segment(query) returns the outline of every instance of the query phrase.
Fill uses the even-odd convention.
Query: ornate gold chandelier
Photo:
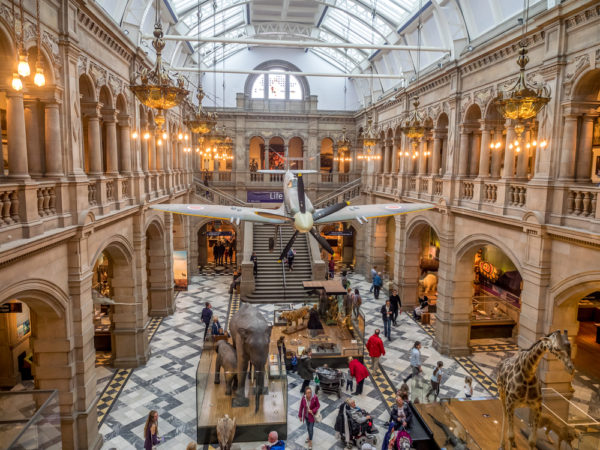
[[[207,134],[214,130],[217,122],[217,114],[205,111],[202,106],[202,101],[205,95],[203,90],[199,87],[197,96],[198,102],[198,111],[189,119],[184,124],[193,132],[202,135]]]
[[[174,107],[180,104],[190,92],[184,88],[184,82],[182,77],[178,78],[176,87],[172,82],[168,75],[167,70],[162,67],[162,51],[166,45],[163,36],[162,25],[159,18],[160,4],[159,0],[157,0],[155,7],[156,14],[152,45],[156,52],[156,64],[153,70],[149,72],[145,69],[141,72],[140,77],[141,84],[129,86],[140,102],[150,108],[158,109],[158,113],[154,120],[160,128],[163,125],[165,120],[163,111]]]
[[[370,114],[367,118],[367,126],[362,135],[363,153],[357,155],[357,159],[369,161],[374,160],[380,160],[382,156],[373,154],[373,149],[379,141],[377,134],[376,128],[373,124],[373,120]]]
[[[425,134],[426,130],[425,126],[422,124],[420,115],[418,111],[419,103],[420,105],[418,94],[415,98],[413,103],[414,109],[408,121],[406,126],[402,127],[402,131],[412,142],[413,148],[417,147],[417,141],[422,138]]]
[[[346,135],[346,127],[344,127],[342,131],[342,135],[338,141],[337,142],[337,148],[339,152],[344,153],[349,151],[350,147],[350,142]]]
[[[503,117],[515,121],[515,131],[519,137],[524,133],[526,122],[533,120],[539,112],[550,100],[550,92],[546,85],[538,86],[531,86],[527,84],[525,76],[525,67],[529,61],[526,38],[529,6],[528,0],[524,9],[522,37],[519,43],[520,48],[517,63],[520,67],[518,80],[512,88],[507,91],[500,91],[494,101],[496,108]]]

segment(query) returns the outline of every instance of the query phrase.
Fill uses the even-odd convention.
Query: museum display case
[[[39,449],[62,449],[59,405],[58,400],[58,390],[35,390],[33,391],[9,392],[0,392],[0,441],[3,448],[30,450]]]
[[[510,338],[515,336],[517,332],[520,309],[511,302],[505,299],[499,297],[486,295],[472,297],[471,328],[470,339],[487,338]]]

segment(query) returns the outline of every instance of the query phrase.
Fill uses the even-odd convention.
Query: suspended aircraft
[[[204,204],[162,204],[150,206],[154,209],[172,213],[226,220],[238,224],[242,221],[248,221],[280,225],[292,225],[296,230],[281,253],[279,261],[283,259],[292,247],[299,233],[310,233],[328,253],[333,254],[333,250],[327,241],[317,230],[315,226],[329,223],[356,220],[361,224],[367,223],[369,219],[427,210],[433,208],[432,204],[412,203],[394,203],[363,205],[352,205],[347,201],[334,204],[323,208],[315,209],[310,200],[305,194],[303,174],[317,172],[310,170],[259,170],[258,173],[271,173],[284,174],[283,181],[283,191],[284,201],[278,209],[269,209],[235,206]]]

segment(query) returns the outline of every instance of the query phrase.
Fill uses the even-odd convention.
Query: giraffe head
[[[571,345],[568,339],[568,334],[566,329],[563,334],[558,330],[546,336],[550,341],[548,349],[553,355],[563,362],[566,370],[572,375],[574,371],[574,366],[571,359]]]

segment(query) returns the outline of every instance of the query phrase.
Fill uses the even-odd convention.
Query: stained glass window
[[[273,73],[268,75],[269,85],[269,99],[286,99],[286,75],[282,73],[278,74]]]
[[[253,98],[264,98],[264,88],[265,82],[264,84],[265,75],[259,75],[255,80],[252,87],[251,96]]]
[[[301,100],[302,98],[302,89],[300,84],[298,80],[295,76],[291,75],[289,77],[289,99],[296,100]]]

